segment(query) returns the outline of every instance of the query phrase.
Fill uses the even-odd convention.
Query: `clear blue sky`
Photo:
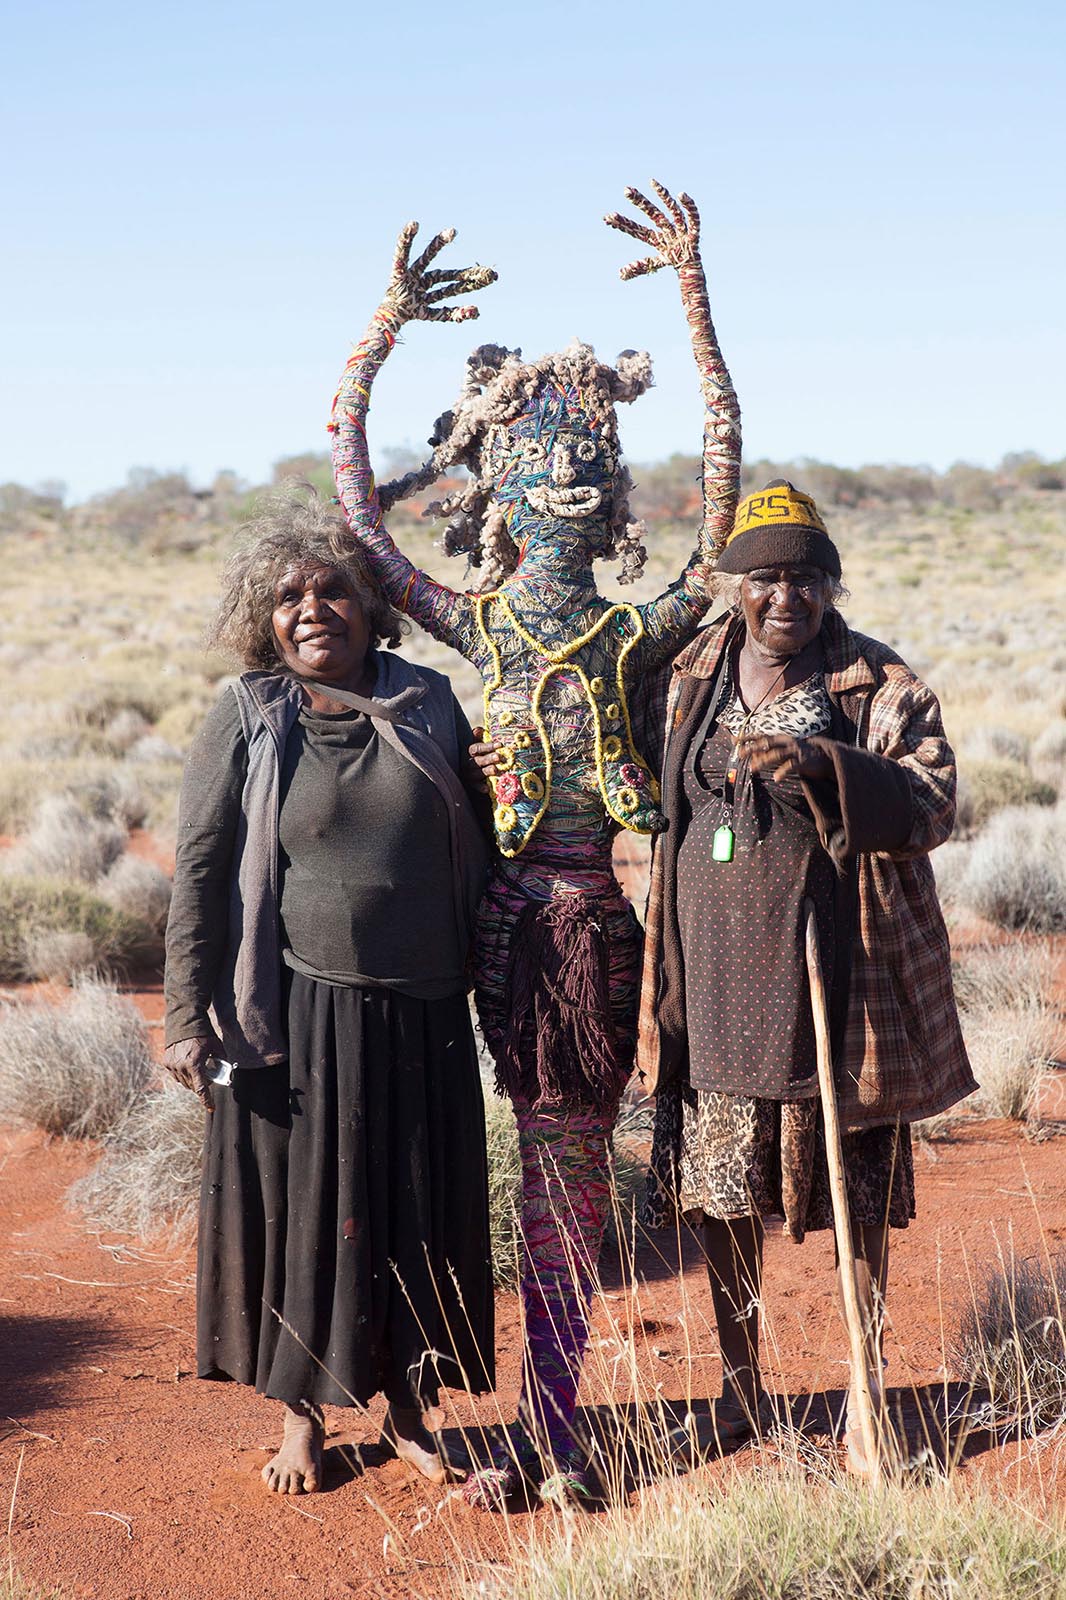
[[[748,456],[989,463],[1011,448],[1066,453],[1064,7],[1056,0],[696,3],[383,4],[299,5],[226,0],[168,5],[40,0],[6,10],[0,128],[6,173],[0,277],[0,480],[64,479],[76,498],[119,483],[132,465],[186,469],[201,482],[226,466],[258,481],[278,456],[325,445],[324,424],[337,373],[384,286],[394,234],[406,219],[460,228],[454,259],[490,261],[501,272],[476,327],[415,326],[380,378],[370,425],[374,445],[419,443],[456,392],[467,347],[488,338],[538,354],[579,334],[609,358],[626,345],[652,350],[658,386],[622,417],[626,453],[637,462],[699,447],[701,410],[673,275],[620,283],[629,243],[601,225],[627,185],[655,177],[694,194],[704,214],[704,252],[720,339],[741,396]]]

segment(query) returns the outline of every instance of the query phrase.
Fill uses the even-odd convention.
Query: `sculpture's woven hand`
[[[496,270],[480,266],[458,269],[431,268],[431,263],[455,236],[454,228],[436,233],[420,256],[412,262],[409,255],[419,226],[413,221],[401,229],[386,292],[363,337],[347,363],[332,408],[329,429],[333,436],[333,462],[338,494],[354,538],[361,545],[390,601],[422,624],[429,632],[465,653],[474,640],[472,616],[467,599],[428,577],[397,550],[384,525],[366,441],[366,422],[374,379],[395,343],[400,328],[410,321],[461,322],[477,317],[479,308],[471,304],[443,304],[456,296],[473,293],[497,280]]]
[[[410,262],[410,253],[420,224],[411,221],[402,229],[397,242],[390,279],[379,313],[386,316],[394,332],[405,323],[418,320],[460,322],[477,318],[480,310],[474,304],[446,305],[442,303],[452,298],[477,292],[495,282],[498,276],[494,269],[477,265],[467,268],[431,269],[430,264],[454,238],[456,230],[450,227],[437,233],[415,261]]]
[[[624,191],[626,198],[649,218],[652,227],[617,213],[610,214],[604,219],[609,226],[652,247],[656,254],[630,262],[619,270],[623,281],[655,272],[668,265],[678,269],[699,260],[700,218],[695,202],[683,191],[677,200],[660,184],[653,179],[652,187],[665,208],[665,212],[636,189],[630,186]]]
[[[604,218],[609,226],[652,247],[655,253],[622,266],[620,275],[625,281],[672,265],[678,272],[683,305],[689,326],[706,409],[703,457],[704,517],[699,540],[707,568],[731,532],[739,491],[741,443],[740,410],[734,386],[720,350],[709,308],[706,281],[700,254],[700,217],[693,199],[683,192],[676,200],[660,183],[651,184],[662,205],[658,206],[633,187],[625,189],[626,198],[649,218],[649,225],[615,213]],[[653,637],[658,630],[654,623],[648,631]]]

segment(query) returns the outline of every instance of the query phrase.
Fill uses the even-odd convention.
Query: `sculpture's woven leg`
[[[587,1346],[592,1285],[608,1210],[610,1185],[609,1143],[616,1112],[576,1111],[554,1115],[518,1108],[518,1123],[523,1175],[522,1231],[524,1256],[522,1290],[526,1324],[526,1350],[519,1418],[539,1446],[546,1465],[571,1463],[581,1450],[573,1428],[580,1371]]]

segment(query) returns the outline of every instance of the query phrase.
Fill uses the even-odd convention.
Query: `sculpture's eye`
[[[582,439],[577,443],[576,452],[579,460],[586,463],[592,462],[596,459],[597,449],[595,441],[591,439]]]
[[[530,439],[522,442],[519,453],[521,458],[527,467],[535,471],[545,469],[547,464],[547,450],[545,444],[539,439]]]

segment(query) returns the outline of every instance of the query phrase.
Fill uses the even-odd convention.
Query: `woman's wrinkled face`
[[[764,649],[779,657],[797,654],[815,639],[820,631],[829,593],[829,576],[819,567],[804,565],[783,565],[758,569],[743,576],[740,593],[741,605],[750,638]]]
[[[276,586],[272,622],[279,658],[286,668],[299,677],[340,685],[359,678],[370,642],[370,633],[361,604],[345,574],[332,567],[291,568],[283,573]]]

